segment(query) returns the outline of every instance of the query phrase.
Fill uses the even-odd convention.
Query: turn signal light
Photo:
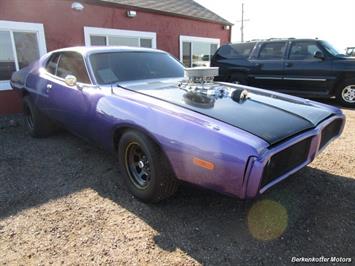
[[[205,160],[200,159],[196,157],[193,157],[193,164],[194,164],[200,167],[204,168],[208,170],[213,170],[215,166],[213,163]]]

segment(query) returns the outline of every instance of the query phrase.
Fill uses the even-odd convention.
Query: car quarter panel
[[[118,88],[114,90],[115,96],[109,96],[103,97],[98,101],[97,110],[96,136],[104,146],[112,148],[113,131],[118,128],[127,126],[140,129],[149,134],[160,146],[168,158],[178,179],[192,183],[224,193],[233,195],[243,198],[244,194],[243,185],[244,181],[244,174],[249,156],[258,156],[269,144],[251,134],[189,110],[128,90]],[[193,163],[197,159],[213,163],[213,169],[206,169]],[[111,136],[107,133],[111,131]]]

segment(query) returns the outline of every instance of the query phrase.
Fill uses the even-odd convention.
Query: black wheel
[[[135,131],[127,131],[122,136],[119,142],[118,153],[120,169],[121,169],[126,183],[131,193],[140,200],[146,202],[157,202],[166,198],[174,194],[178,187],[178,181],[175,176],[167,159],[160,149],[150,138],[139,132]]]
[[[355,80],[346,80],[345,82],[341,84],[338,88],[336,97],[339,103],[343,106],[351,107],[355,107]]]
[[[26,96],[23,100],[23,109],[25,126],[26,126],[29,133],[32,137],[46,137],[53,133],[56,128],[55,124],[48,118],[38,110],[38,109],[32,102],[30,98],[31,97]]]

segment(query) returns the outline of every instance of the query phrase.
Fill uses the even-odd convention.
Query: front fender
[[[96,110],[100,123],[95,123],[100,129],[102,141],[107,146],[112,145],[112,133],[118,127],[131,127],[148,133],[158,144],[167,156],[178,179],[216,190],[226,194],[230,194],[240,197],[244,197],[242,186],[247,162],[250,156],[256,156],[266,149],[268,144],[256,136],[221,122],[178,106],[158,100],[148,96],[122,89],[116,90],[115,95],[102,97],[98,102]],[[213,169],[207,169],[196,164],[196,160],[201,160],[213,164]]]

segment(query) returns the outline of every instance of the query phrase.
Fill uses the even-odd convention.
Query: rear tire
[[[178,180],[176,179],[169,162],[166,157],[160,149],[157,144],[152,141],[148,136],[136,131],[131,130],[124,133],[119,141],[118,152],[119,165],[126,184],[130,192],[138,199],[144,202],[158,202],[173,195],[176,191],[178,187]]]
[[[32,102],[30,97],[29,96],[25,96],[23,100],[23,109],[25,126],[27,127],[27,130],[32,137],[39,138],[46,137],[50,135],[54,132],[56,128],[55,124],[36,107]]]
[[[355,79],[348,79],[350,80],[346,80],[341,84],[340,85],[337,90],[336,97],[337,101],[343,106],[350,107],[355,107]]]

